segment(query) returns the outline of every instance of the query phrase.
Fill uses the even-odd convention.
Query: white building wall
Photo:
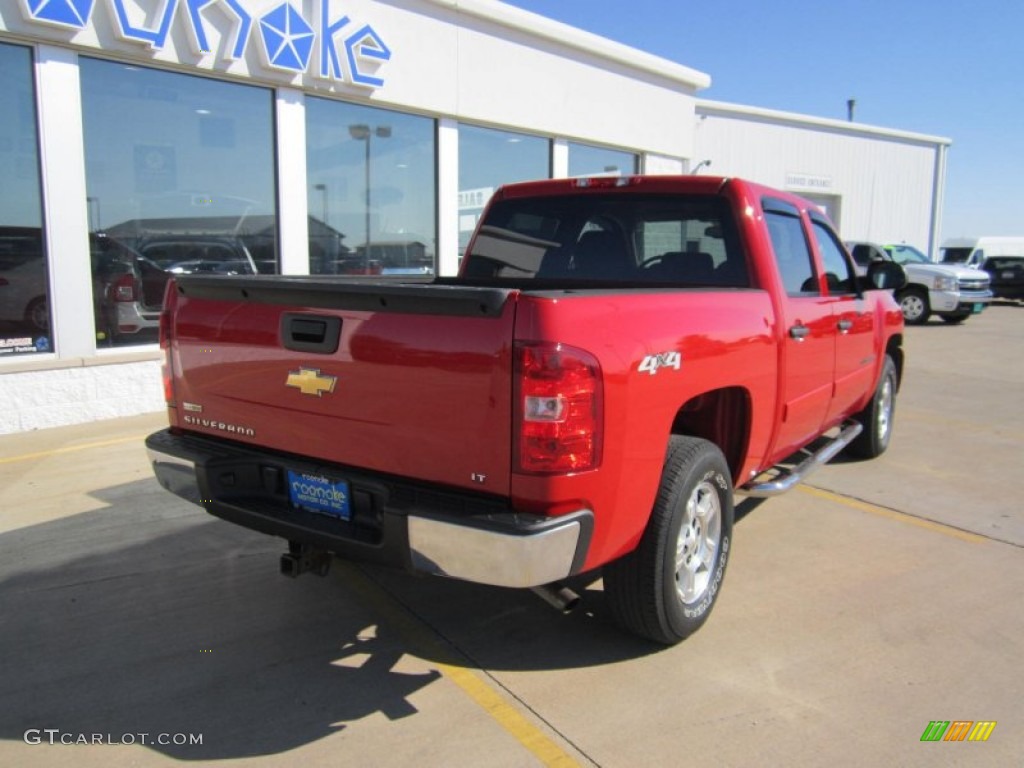
[[[258,31],[259,17],[282,5],[283,0],[244,0],[240,4],[254,19],[240,58],[232,58],[239,26],[223,2],[205,6],[200,15],[209,50],[199,52],[185,0],[120,0],[134,28],[151,31],[159,28],[164,9],[173,8],[168,34],[160,47],[124,39],[116,30],[114,3],[96,0],[88,28],[75,31],[26,21],[16,2],[0,2],[0,31],[31,40],[46,39],[100,55],[128,58],[195,74],[216,74],[259,84],[287,87],[441,117],[524,129],[539,135],[556,136],[683,158],[691,154],[693,95],[711,82],[707,74],[493,0],[289,0],[317,36],[306,72],[299,74],[271,68]],[[364,73],[382,79],[381,86],[358,85],[340,41],[363,25],[370,25],[389,51],[388,60],[358,59]],[[342,75],[320,76],[324,20],[333,25],[346,16],[351,20],[333,35]],[[659,120],[641,119],[656,114]]]
[[[949,140],[714,102],[698,101],[693,162],[712,161],[705,172],[717,175],[736,175],[823,201],[844,239],[910,243],[929,253],[936,245],[944,167],[944,156]]]
[[[136,353],[131,356],[132,362],[115,362],[97,358],[73,361],[66,367],[0,373],[0,404],[0,435],[159,411],[165,408],[161,380],[161,363],[157,359],[138,361],[147,353]]]
[[[0,1],[0,40],[35,46],[42,168],[51,269],[54,352],[0,361],[0,434],[162,409],[158,351],[153,346],[97,351],[92,333],[82,120],[78,76],[79,57],[92,55],[275,88],[281,272],[288,274],[308,273],[304,102],[307,96],[325,96],[432,117],[438,119],[438,252],[440,272],[453,273],[457,251],[458,126],[461,121],[517,130],[554,139],[557,175],[566,175],[569,141],[598,144],[659,158],[661,169],[680,170],[692,149],[694,94],[711,80],[703,73],[493,0],[287,0],[316,37],[307,66],[301,73],[272,66],[260,32],[260,17],[281,9],[284,0],[243,0],[236,6],[251,16],[252,26],[244,36],[238,15],[226,1],[203,4],[199,22],[208,42],[202,47],[185,0],[95,0],[84,25],[30,21],[27,9],[46,15],[43,5]],[[358,30],[371,27],[380,45],[370,42],[370,54],[347,58],[343,43]],[[167,33],[156,45],[141,38],[159,31],[166,13]],[[333,45],[339,69],[321,56]],[[359,74],[380,78],[377,83],[359,82]],[[127,22],[118,22],[117,8],[125,9]]]

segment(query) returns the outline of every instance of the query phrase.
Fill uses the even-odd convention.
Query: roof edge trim
[[[430,3],[450,10],[456,13],[469,15],[625,65],[631,68],[660,76],[696,90],[707,89],[711,83],[710,75],[663,58],[535,13],[494,0],[425,0]]]
[[[818,128],[823,127],[852,134],[877,136],[936,145],[949,146],[954,142],[949,138],[840,120],[750,106],[700,99],[696,99],[695,110],[698,116],[702,114],[716,114],[724,116],[748,116],[771,122],[799,125]]]

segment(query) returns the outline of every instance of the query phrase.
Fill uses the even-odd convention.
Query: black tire
[[[670,443],[656,500],[648,523],[637,549],[604,568],[604,590],[608,606],[615,621],[628,631],[662,644],[676,644],[696,631],[706,620],[716,601],[726,569],[733,525],[733,500],[731,478],[727,463],[718,447],[705,440],[689,437],[673,437]]]
[[[27,306],[25,311],[24,320],[34,333],[39,333],[46,334],[49,330],[49,314],[47,301],[45,296],[39,296],[32,299]]]
[[[941,319],[948,324],[956,325],[964,322],[969,317],[969,313],[961,313],[959,314],[954,314],[942,315]]]
[[[931,313],[927,291],[918,287],[910,287],[899,294],[898,299],[905,323],[909,325],[920,325],[926,323]]]
[[[885,452],[891,440],[898,382],[895,364],[890,356],[886,355],[883,363],[882,372],[872,399],[864,409],[853,418],[863,426],[863,431],[850,444],[847,449],[848,453],[859,458],[872,459]]]

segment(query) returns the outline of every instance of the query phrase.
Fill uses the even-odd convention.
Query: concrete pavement
[[[552,765],[904,766],[1018,766],[1024,751],[1024,515],[1016,482],[1024,449],[1024,307],[997,306],[955,328],[936,323],[907,330],[908,367],[891,450],[877,462],[835,462],[787,496],[758,503],[743,501],[722,599],[704,629],[676,648],[658,649],[617,631],[607,619],[599,582],[578,584],[584,599],[576,613],[563,618],[532,595],[339,563],[327,578],[284,579],[276,571],[283,543],[218,521],[157,487],[146,463],[140,437],[164,424],[162,414],[0,438],[0,764],[26,766],[154,765],[231,759],[240,765],[507,766]],[[996,721],[988,742],[924,743],[920,737],[931,721]],[[128,744],[59,744],[95,735]]]

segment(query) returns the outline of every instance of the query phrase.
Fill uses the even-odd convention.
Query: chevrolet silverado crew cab
[[[638,176],[529,182],[498,189],[469,244],[459,275],[421,283],[314,277],[181,275],[169,284],[160,327],[169,428],[146,439],[156,476],[165,487],[225,520],[289,541],[280,565],[285,573],[325,572],[333,555],[492,585],[536,589],[553,600],[571,600],[564,578],[601,573],[610,614],[625,628],[660,643],[676,643],[702,625],[716,601],[733,545],[733,489],[758,496],[781,493],[844,447],[863,457],[877,457],[889,444],[903,360],[902,317],[892,295],[904,278],[900,266],[882,262],[861,279],[825,216],[799,197],[734,178]]]
[[[959,324],[973,314],[980,314],[993,299],[989,273],[963,265],[935,263],[915,247],[903,244],[883,246],[867,242],[848,242],[848,247],[859,272],[866,273],[869,264],[876,261],[893,261],[903,266],[907,280],[906,285],[896,293],[906,323],[912,325],[925,324],[932,313],[938,316],[946,323]]]

